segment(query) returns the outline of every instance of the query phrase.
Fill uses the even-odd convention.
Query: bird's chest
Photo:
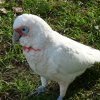
[[[46,70],[44,65],[46,64],[46,58],[44,57],[44,53],[42,52],[36,52],[32,51],[28,52],[24,51],[24,54],[32,70],[36,73],[40,75],[44,74]]]
[[[42,54],[44,53],[32,51],[25,51],[23,52],[26,57],[27,60],[32,62],[37,63],[41,61],[42,59]]]

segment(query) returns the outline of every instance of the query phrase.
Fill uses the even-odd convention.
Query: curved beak
[[[14,30],[12,38],[13,43],[18,43],[21,36],[20,37],[19,33]]]

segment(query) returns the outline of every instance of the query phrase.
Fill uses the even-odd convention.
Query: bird
[[[59,89],[60,93],[57,99],[58,100],[63,100],[65,96],[69,85],[74,81],[76,77],[84,73],[86,69],[91,67],[94,63],[99,62],[100,62],[100,51],[96,49],[78,42],[74,40],[62,35],[51,28],[46,21],[45,21],[40,17],[36,15],[30,14],[23,14],[16,17],[13,24],[13,31],[12,40],[14,43],[18,43],[22,46],[23,52],[23,53],[25,56],[30,67],[34,72],[35,73],[39,75],[41,80],[41,84],[36,90],[36,92],[40,94],[40,93],[45,92],[45,91],[47,87],[49,79],[50,80],[57,82],[59,85]]]

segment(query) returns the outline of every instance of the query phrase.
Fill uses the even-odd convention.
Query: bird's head
[[[13,42],[21,42],[19,41],[24,40],[24,42],[28,41],[29,43],[30,40],[34,40],[35,39],[36,41],[36,37],[39,36],[43,35],[44,31],[49,30],[51,30],[51,27],[41,18],[35,15],[29,14],[23,14],[19,16],[15,19],[13,26],[14,34],[13,32],[13,36],[12,39],[13,37]]]

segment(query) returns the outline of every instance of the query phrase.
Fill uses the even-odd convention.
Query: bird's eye
[[[22,33],[23,31],[26,35],[29,31],[29,28],[27,27],[23,27],[22,29]]]

